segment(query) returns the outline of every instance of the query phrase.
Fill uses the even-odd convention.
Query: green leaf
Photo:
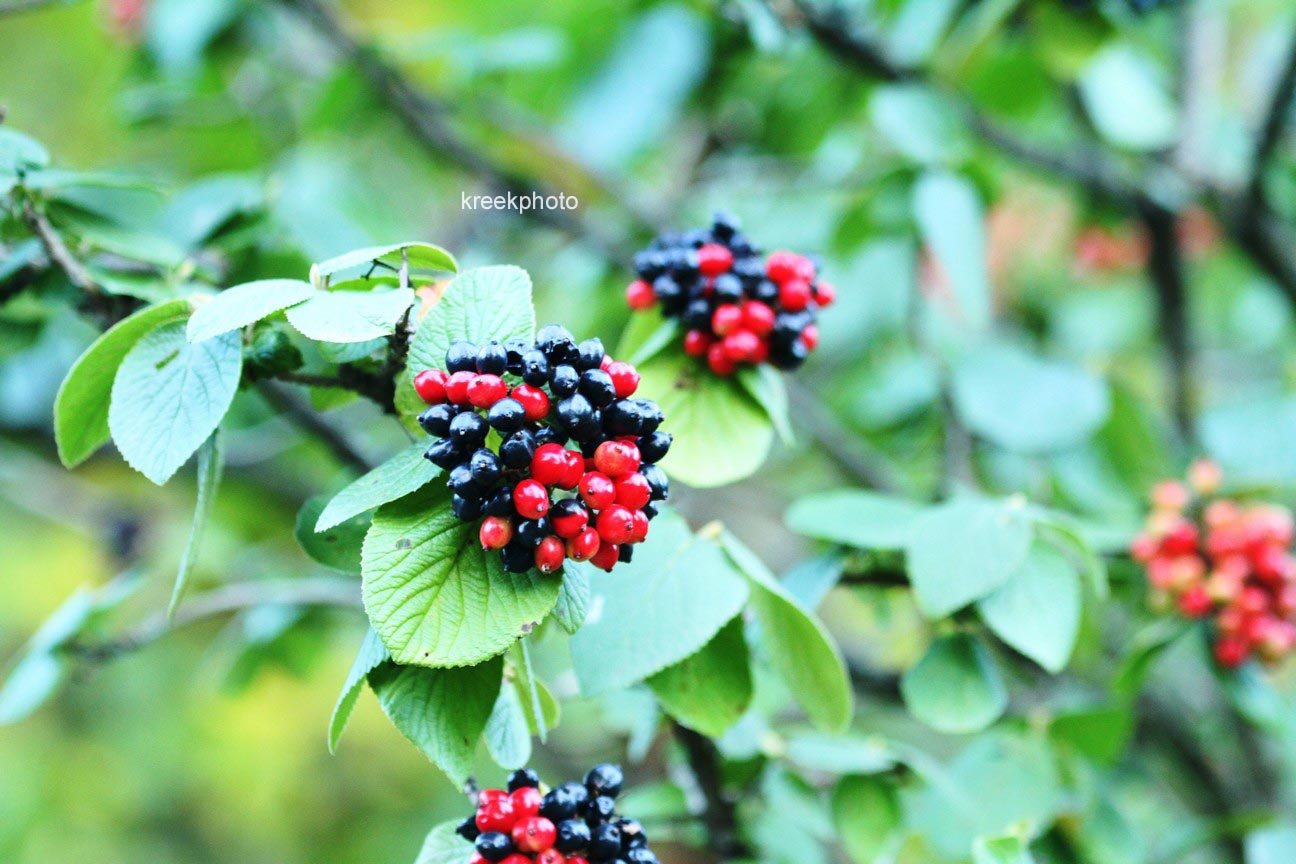
[[[503,686],[500,692],[484,730],[485,743],[492,758],[501,768],[512,770],[524,767],[530,759],[532,748],[527,716],[516,688],[512,686]]]
[[[1130,698],[1137,695],[1156,660],[1175,642],[1193,629],[1191,622],[1181,618],[1160,618],[1135,633],[1128,642],[1125,655],[1122,659],[1112,681],[1111,688],[1114,693]]]
[[[637,549],[634,559],[597,578],[592,584],[591,613],[584,626],[570,640],[572,660],[582,693],[591,695],[628,687],[697,652],[741,610],[749,594],[747,584],[712,539],[692,535],[682,517],[668,508],[655,519],[647,542]]]
[[[588,616],[591,595],[590,580],[590,570],[588,566],[569,561],[564,564],[563,581],[554,610],[554,617],[569,634],[575,634],[584,623]]]
[[[1134,727],[1134,714],[1129,706],[1112,705],[1063,713],[1054,718],[1049,729],[1050,736],[1057,742],[1068,744],[1078,752],[1099,765],[1106,767],[1114,766],[1124,753]]]
[[[1245,841],[1246,864],[1288,864],[1296,859],[1296,823],[1283,822],[1249,833]]]
[[[370,627],[367,631],[361,646],[349,672],[330,719],[328,738],[329,753],[335,753],[340,739],[368,676],[371,672],[390,659],[388,651],[375,631]]]
[[[362,342],[394,333],[398,322],[414,302],[414,292],[406,287],[382,291],[317,291],[307,300],[289,308],[286,313],[289,322],[304,335],[317,341],[344,343]]]
[[[321,532],[316,527],[327,501],[327,496],[314,496],[306,501],[298,512],[294,532],[297,542],[312,559],[332,569],[347,573],[355,573],[361,571],[361,549],[371,521],[361,516],[354,516],[340,522]]]
[[[561,715],[561,706],[545,684],[538,679],[532,679],[535,695],[539,704],[538,711],[528,701],[529,693],[525,691],[525,687],[519,675],[513,678],[512,686],[518,691],[520,703],[532,735],[537,736],[558,725]]]
[[[999,638],[1052,673],[1057,674],[1065,667],[1075,646],[1081,619],[1081,589],[1079,577],[1074,567],[1058,550],[1038,540],[1032,546],[1024,562],[1001,587],[979,601],[977,607],[982,619]]]
[[[527,718],[543,744],[547,739],[548,727],[548,717],[541,695],[542,686],[535,675],[526,638],[517,640],[509,649],[509,654],[514,673],[513,680]]]
[[[796,601],[754,553],[727,531],[724,536],[724,550],[751,582],[751,605],[760,624],[760,640],[770,664],[786,684],[793,697],[816,725],[831,731],[839,731],[849,723],[853,710],[853,693],[843,657],[822,624]]]
[[[814,732],[802,732],[790,736],[786,743],[787,760],[805,770],[826,772],[838,775],[852,774],[863,775],[884,773],[893,769],[897,764],[897,757],[885,739],[876,736],[864,738],[852,736],[829,735]]]
[[[2,127],[0,131],[0,172],[15,174],[30,168],[39,168],[48,164],[50,158],[48,152],[42,144],[30,136],[8,127]]]
[[[437,826],[426,837],[415,864],[467,864],[474,851],[474,846],[456,833],[457,821],[451,821]]]
[[[241,341],[235,332],[194,344],[187,341],[182,320],[164,324],[139,340],[123,360],[114,379],[108,419],[113,441],[128,463],[158,485],[164,484],[213,433],[228,410],[239,384],[242,361]]]
[[[501,689],[503,660],[497,657],[478,665],[459,668],[431,669],[415,666],[399,666],[393,663],[380,666],[369,674],[368,681],[384,711],[402,734],[414,744],[456,784],[464,783],[472,768],[472,761],[477,742],[485,728]]]
[[[320,512],[313,529],[318,532],[327,530],[367,511],[405,496],[425,486],[443,472],[423,457],[428,442],[420,441],[408,447],[354,481],[335,495]]]
[[[945,310],[960,329],[974,333],[983,332],[989,325],[992,315],[987,256],[987,244],[983,206],[975,187],[966,178],[934,169],[923,174],[915,185],[913,207],[920,234],[948,278],[953,295],[954,308]]]
[[[903,549],[908,543],[915,524],[924,511],[923,506],[904,499],[861,490],[843,489],[806,496],[795,502],[786,514],[785,522],[792,531],[814,538],[862,549]]]
[[[1028,840],[1017,833],[992,837],[978,837],[973,846],[973,864],[1034,864],[1034,858],[1030,853]]]
[[[1107,418],[1111,405],[1110,393],[1103,380],[1077,367],[1062,363],[1037,359],[1014,347],[989,345],[973,350],[958,362],[953,371],[953,400],[960,417],[971,431],[1002,447],[1024,453],[1039,454],[1075,446],[1092,436]]]
[[[310,299],[316,293],[310,283],[298,280],[282,279],[269,279],[238,284],[218,293],[198,305],[188,323],[187,338],[192,342],[197,342],[234,330],[240,329],[261,319],[274,312]]]
[[[192,309],[187,299],[178,299],[140,310],[112,327],[97,339],[76,361],[61,384],[56,398],[54,416],[56,442],[60,458],[65,466],[73,467],[83,461],[110,438],[108,418],[113,379],[124,358],[142,337],[164,324],[186,319]]]
[[[1178,133],[1178,113],[1169,90],[1155,66],[1129,44],[1111,43],[1095,55],[1078,79],[1079,93],[1090,118],[1102,136],[1117,146],[1144,152],[1159,150],[1174,144]]]
[[[780,439],[786,444],[791,445],[795,443],[795,437],[791,424],[787,389],[783,378],[777,370],[766,364],[755,366],[748,366],[739,370],[735,377],[748,393],[764,410]]]
[[[833,791],[831,801],[832,818],[843,848],[856,864],[872,864],[880,859],[883,852],[894,839],[902,820],[900,805],[894,786],[888,781],[874,777],[860,776],[844,776]]]
[[[754,473],[764,461],[773,441],[774,428],[768,415],[735,379],[715,376],[682,352],[673,351],[660,354],[640,366],[641,380],[638,394],[656,400],[667,418],[668,430],[675,435],[675,443],[660,464],[670,475],[694,487],[715,487],[736,481]]]
[[[393,268],[399,268],[402,263],[401,250],[408,250],[408,261],[411,271],[442,272],[456,272],[459,266],[450,253],[438,246],[426,242],[410,241],[410,242],[358,249],[318,263],[313,268],[313,274],[323,277],[330,276],[342,271],[379,261]]]
[[[914,524],[906,548],[907,567],[919,609],[929,618],[941,618],[990,593],[1008,581],[1025,559],[1032,541],[1032,526],[1023,508],[1012,502],[968,497],[955,499],[925,511]]]
[[[623,333],[617,347],[616,357],[623,358],[634,365],[639,366],[665,349],[679,338],[680,325],[678,317],[664,318],[654,310],[633,314]]]
[[[451,513],[449,491],[437,484],[380,507],[363,545],[362,565],[364,602],[371,621],[397,662],[431,666],[458,666],[477,663],[501,653],[546,616],[556,602],[562,579],[532,571],[506,574],[497,553],[484,551],[478,543],[475,526],[461,521]]]
[[[941,638],[932,643],[925,655],[901,679],[901,690],[906,706],[912,715],[934,729],[947,733],[971,733],[985,728],[1001,716],[1007,706],[1007,693],[999,673],[983,644],[972,636],[962,633]]]
[[[646,682],[657,697],[664,711],[684,725],[710,738],[718,738],[745,713],[752,697],[752,684],[747,645],[743,633],[743,622],[740,615],[723,626],[711,640],[696,653],[648,678]]]
[[[1289,444],[1296,435],[1296,397],[1268,397],[1238,401],[1231,400],[1204,413],[1200,422],[1202,440],[1210,456],[1220,463],[1231,482],[1268,484],[1276,481],[1289,484],[1296,483],[1296,449]]]
[[[211,514],[224,465],[224,457],[218,428],[199,449],[197,471],[197,494],[194,517],[186,547],[181,559],[168,608],[168,618],[173,616],[186,591],[206,526]]]
[[[477,345],[493,339],[504,341],[514,338],[532,339],[535,325],[530,276],[524,270],[511,266],[490,266],[465,271],[450,282],[438,301],[423,318],[411,342],[407,367],[411,377],[426,369],[445,369],[445,353],[453,341],[463,338]]]
[[[967,148],[966,134],[959,119],[931,88],[922,85],[905,83],[878,86],[874,91],[869,105],[871,122],[894,149],[913,161],[929,164],[951,164],[963,156]]]

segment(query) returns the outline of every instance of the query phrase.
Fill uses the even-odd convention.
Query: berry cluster
[[[646,539],[649,522],[668,493],[668,479],[656,463],[667,454],[673,436],[658,429],[664,417],[655,401],[633,398],[640,376],[631,364],[610,359],[597,337],[577,344],[566,329],[551,324],[541,329],[532,345],[522,340],[492,341],[480,346],[462,340],[452,343],[445,356],[446,371],[431,369],[419,372],[414,381],[416,392],[431,406],[418,416],[423,429],[439,439],[428,448],[425,457],[447,472],[454,515],[470,523],[482,518],[479,534],[483,548],[500,551],[505,570],[518,573],[534,567],[546,573],[559,569],[566,558],[590,562],[605,570],[631,558],[632,546]],[[491,448],[492,430],[500,444]]]
[[[604,764],[594,767],[581,783],[569,782],[542,794],[536,772],[526,769],[515,771],[510,777],[507,790],[489,789],[479,792],[477,811],[457,828],[458,833],[476,846],[470,864],[629,864],[657,864],[658,859],[650,849],[642,824],[615,814],[615,800],[621,790],[624,775],[617,765]]]
[[[1154,487],[1146,529],[1132,543],[1131,555],[1145,566],[1156,606],[1174,607],[1187,618],[1213,620],[1215,658],[1222,666],[1237,667],[1254,654],[1269,662],[1277,661],[1296,649],[1296,560],[1290,552],[1293,536],[1293,516],[1286,508],[1269,504],[1246,505],[1215,494],[1220,482],[1219,468],[1203,460],[1190,469],[1188,484],[1167,480]]]
[[[780,369],[791,370],[801,365],[818,343],[817,310],[834,302],[834,287],[818,277],[817,265],[807,257],[785,251],[773,252],[765,259],[740,231],[736,220],[725,214],[717,214],[710,229],[663,233],[633,259],[637,278],[626,288],[627,303],[633,310],[645,310],[659,304],[663,315],[680,319],[685,327],[684,350],[691,355],[704,358],[715,375],[732,375],[740,365],[768,362]]]

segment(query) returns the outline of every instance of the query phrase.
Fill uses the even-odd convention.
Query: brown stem
[[[374,465],[336,428],[325,419],[297,402],[295,398],[280,387],[270,382],[263,382],[259,389],[263,396],[295,425],[318,439],[338,460],[362,473],[369,471]]]
[[[747,858],[752,854],[739,834],[736,810],[733,800],[725,793],[719,752],[714,741],[672,720],[671,731],[684,750],[690,769],[705,800],[705,808],[702,814],[709,848],[723,859]]]
[[[1150,241],[1150,253],[1147,263],[1147,272],[1153,287],[1157,305],[1160,337],[1167,354],[1171,410],[1175,425],[1182,441],[1190,447],[1195,440],[1195,415],[1192,390],[1193,358],[1187,296],[1183,263],[1176,230],[1176,213],[1148,198],[1139,202],[1140,215],[1147,229]]]

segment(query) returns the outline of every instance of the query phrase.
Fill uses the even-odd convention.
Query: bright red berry
[[[737,304],[723,304],[716,308],[712,316],[712,329],[717,336],[724,336],[740,327],[742,322],[742,310]]]
[[[688,355],[697,357],[705,355],[713,340],[709,334],[701,330],[691,330],[686,333],[683,344],[684,350]]]
[[[531,462],[530,471],[531,477],[536,481],[546,486],[555,485],[562,479],[567,469],[567,450],[559,444],[551,442],[542,445],[536,450]]]
[[[755,349],[750,355],[749,362],[755,364],[760,364],[766,362],[769,357],[769,341],[767,337],[759,338]]]
[[[810,302],[812,295],[810,284],[802,279],[793,279],[783,283],[779,289],[779,302],[785,310],[795,312],[804,310]]]
[[[611,571],[619,560],[619,546],[613,543],[603,542],[596,553],[589,559],[592,564],[606,571]]]
[[[508,394],[508,387],[499,376],[487,374],[479,374],[467,385],[467,394],[469,402],[477,408],[489,408]]]
[[[475,372],[461,371],[452,374],[446,379],[445,389],[448,400],[452,403],[462,405],[468,403],[468,385],[477,377]]]
[[[817,324],[808,324],[802,331],[800,337],[801,341],[808,350],[812,351],[816,349],[819,343],[819,332]]]
[[[482,832],[491,831],[509,832],[513,826],[516,818],[506,792],[503,797],[490,799],[480,798],[475,820],[476,825]]]
[[[1250,656],[1250,647],[1244,639],[1234,636],[1222,636],[1216,642],[1214,648],[1214,654],[1217,661],[1222,665],[1228,667],[1238,667]]]
[[[576,536],[568,540],[566,547],[568,557],[578,561],[588,560],[598,552],[602,541],[595,528],[586,528]]]
[[[615,502],[632,510],[638,510],[648,503],[651,497],[651,489],[647,480],[642,474],[634,473],[625,476],[615,482],[616,495]]]
[[[626,288],[626,300],[629,307],[634,310],[645,310],[651,308],[657,301],[652,286],[644,280],[635,280]]]
[[[618,545],[632,541],[634,534],[634,520],[632,510],[620,505],[614,505],[599,513],[596,525],[600,537],[604,542]]]
[[[580,452],[573,450],[564,450],[564,470],[557,484],[561,488],[570,490],[576,488],[584,472],[585,461]]]
[[[528,856],[517,853],[512,853],[504,858],[499,864],[532,864],[532,860]]]
[[[527,479],[520,482],[514,487],[513,496],[514,503],[520,515],[529,519],[536,519],[544,515],[549,510],[549,493],[545,486],[533,479]]]
[[[775,312],[771,307],[764,303],[754,300],[748,300],[741,305],[742,317],[742,326],[759,335],[766,335],[773,329],[775,322]]]
[[[1178,598],[1178,605],[1181,612],[1187,617],[1196,618],[1202,617],[1209,613],[1213,606],[1213,602],[1205,586],[1200,584],[1191,587],[1184,591]]]
[[[557,850],[552,848],[539,853],[536,857],[536,864],[564,864],[568,860]]]
[[[725,352],[734,362],[746,362],[751,360],[759,348],[761,341],[757,335],[750,330],[740,329],[725,336],[722,343]]]
[[[555,533],[560,537],[567,539],[575,538],[587,529],[590,516],[586,508],[568,504],[551,508],[550,517],[550,523]]]
[[[622,441],[605,441],[596,448],[594,459],[597,470],[611,478],[619,478],[637,471],[640,465],[641,457],[637,446],[631,443]]]
[[[649,530],[650,522],[646,513],[641,510],[632,510],[632,538],[631,542],[636,543],[643,542],[646,538]]]
[[[700,247],[697,251],[699,271],[706,276],[717,276],[729,270],[733,261],[732,253],[728,248],[720,244],[708,243]]]
[[[469,859],[468,864],[487,864],[486,859],[479,853],[474,850]]]
[[[817,274],[817,269],[814,263],[808,257],[800,255],[794,255],[794,272],[795,278],[802,280],[808,283],[813,283]]]
[[[514,812],[519,819],[537,815],[543,802],[543,796],[536,787],[521,787],[510,793],[510,801]]]
[[[511,830],[514,843],[521,852],[528,853],[537,853],[552,848],[556,835],[556,829],[552,821],[544,817],[538,816],[532,816],[518,821]]]
[[[776,251],[769,255],[766,262],[766,275],[777,284],[794,278],[797,271],[797,260],[798,256],[793,253],[785,251]]]
[[[542,389],[526,384],[521,384],[513,388],[510,395],[523,406],[525,418],[531,422],[536,422],[544,419],[549,414],[550,406],[550,400],[548,394]]]
[[[427,369],[418,373],[414,379],[415,390],[422,400],[428,404],[439,404],[445,402],[447,397],[445,385],[449,375],[444,371],[432,369]]]
[[[608,365],[605,370],[612,380],[617,399],[626,399],[635,392],[640,382],[640,376],[634,366],[627,362],[617,361]]]
[[[814,297],[815,302],[821,307],[826,307],[832,304],[836,298],[836,291],[834,286],[823,280],[819,280],[813,285]]]
[[[478,791],[478,807],[494,806],[505,799],[509,798],[509,793],[502,789],[489,788]]]
[[[737,367],[736,363],[726,351],[722,343],[711,344],[707,352],[708,365],[714,374],[723,377],[733,374]]]
[[[615,502],[615,487],[612,480],[605,474],[598,471],[589,471],[581,479],[578,486],[581,497],[592,510],[602,510]]]
[[[513,526],[510,520],[504,517],[491,516],[483,520],[479,532],[479,537],[483,548],[497,550],[502,548],[510,542],[513,536]]]
[[[561,538],[551,535],[544,538],[540,543],[535,552],[535,565],[543,573],[550,573],[560,568],[565,556],[565,544]]]

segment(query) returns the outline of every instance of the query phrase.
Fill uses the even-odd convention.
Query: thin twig
[[[339,461],[363,473],[371,469],[373,465],[341,432],[326,420],[296,401],[294,397],[272,382],[263,382],[259,390],[266,399],[295,425],[317,438]]]
[[[90,297],[102,294],[102,289],[84,266],[70,251],[61,236],[48,219],[30,200],[25,200],[22,208],[23,220],[38,238],[50,259],[66,276],[73,286]]]
[[[1264,175],[1283,136],[1296,88],[1296,34],[1294,34],[1284,63],[1275,85],[1257,136],[1247,187],[1247,207],[1252,210],[1263,209],[1265,199],[1264,190]]]
[[[714,741],[672,720],[671,731],[684,750],[691,772],[706,803],[702,816],[710,849],[724,859],[749,858],[750,852],[739,833],[735,804],[725,793],[719,752]]]
[[[1177,235],[1175,213],[1146,198],[1139,204],[1139,212],[1148,232],[1151,247],[1146,267],[1156,300],[1160,335],[1167,357],[1171,412],[1182,443],[1191,446],[1195,439],[1195,414],[1192,389],[1192,381],[1194,365],[1183,261]]]
[[[793,383],[789,388],[789,399],[800,424],[809,431],[829,458],[843,470],[866,487],[891,493],[900,492],[901,485],[890,468],[884,462],[881,456],[871,450],[853,430],[848,429],[829,407],[825,405],[810,391]]]

